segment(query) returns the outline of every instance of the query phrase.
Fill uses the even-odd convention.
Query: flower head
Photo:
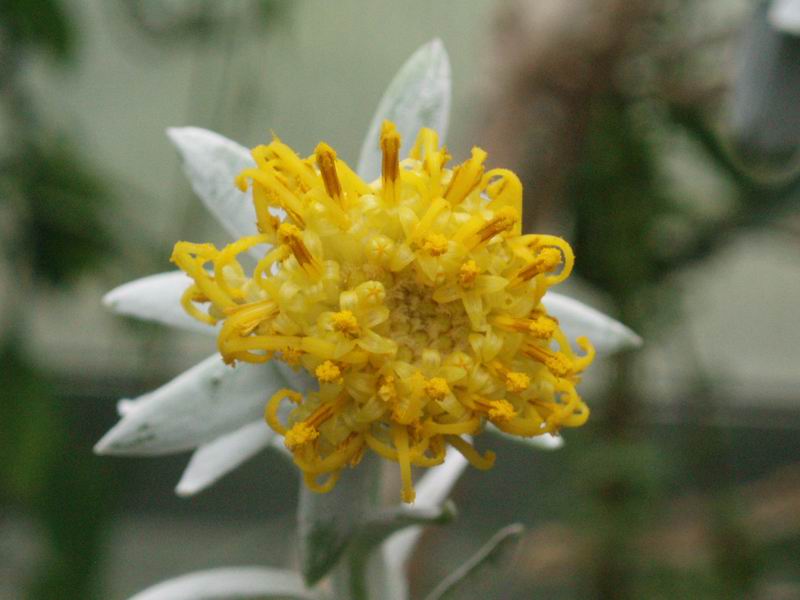
[[[365,182],[323,142],[305,160],[277,138],[252,150],[255,167],[244,170],[236,180],[240,190],[251,190],[259,234],[241,238],[220,250],[209,244],[176,243],[172,260],[195,281],[183,294],[183,306],[197,319],[212,324],[222,321],[217,346],[225,362],[260,363],[276,359],[304,369],[319,381],[319,390],[303,395],[291,390],[279,390],[267,403],[266,420],[285,440],[310,489],[331,490],[343,468],[356,465],[368,449],[400,465],[404,501],[414,501],[410,467],[440,465],[451,446],[478,468],[492,467],[494,453],[479,454],[468,437],[480,433],[489,423],[509,435],[531,437],[583,424],[590,413],[575,389],[581,375],[595,353],[587,338],[578,338],[582,354],[575,354],[560,326],[541,303],[547,290],[570,276],[574,258],[568,243],[555,236],[521,233],[522,184],[506,169],[485,170],[486,152],[476,147],[468,160],[450,169],[450,157],[433,130],[422,129],[407,159],[399,159],[400,137],[392,123],[385,122],[380,135],[381,178]],[[239,261],[239,254],[266,243],[271,246],[248,273]],[[286,420],[279,417],[279,407],[288,401],[291,407]],[[276,208],[286,212],[282,222],[272,215]]]

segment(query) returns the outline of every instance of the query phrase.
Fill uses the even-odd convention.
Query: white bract
[[[280,388],[290,388],[304,392],[316,385],[311,377],[297,373],[276,360],[263,364],[240,363],[230,368],[215,354],[156,390],[133,400],[119,402],[120,420],[94,447],[99,454],[155,455],[195,450],[176,490],[179,495],[191,495],[201,491],[268,446],[283,448],[282,439],[263,422],[264,401]],[[444,132],[447,126],[451,93],[449,58],[437,39],[419,49],[400,70],[388,88],[371,123],[358,163],[359,175],[370,181],[379,175],[381,156],[374,141],[384,119],[394,120],[404,140],[412,140],[421,126]],[[183,168],[196,194],[234,239],[257,234],[251,199],[234,185],[235,176],[255,164],[248,149],[211,131],[190,127],[169,129],[168,134],[183,159]],[[375,516],[375,531],[381,531],[382,583],[384,597],[400,600],[408,596],[402,572],[425,522],[435,521],[445,499],[466,465],[465,459],[453,452],[442,466],[432,469],[419,481],[416,508]],[[156,586],[134,597],[138,600],[193,598],[318,598],[295,573],[266,568],[219,569],[188,575]],[[120,286],[104,296],[104,304],[117,313],[215,336],[219,329],[198,322],[182,311],[180,298],[192,280],[179,270],[149,276]],[[639,345],[641,339],[624,325],[569,297],[548,293],[543,300],[549,313],[557,318],[570,339],[587,334],[601,354]],[[330,500],[311,499],[300,520],[310,528],[329,525],[345,545],[370,547],[371,523],[359,524],[349,508],[330,504],[349,491],[342,483]],[[562,439],[546,435],[530,439],[530,446],[548,449],[560,447]],[[330,550],[332,565],[342,549]],[[305,580],[317,579],[304,570]],[[399,532],[400,527],[418,523]]]

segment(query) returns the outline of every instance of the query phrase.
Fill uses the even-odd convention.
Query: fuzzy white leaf
[[[181,496],[190,496],[196,494],[212,485],[221,478],[271,444],[278,435],[261,418],[201,446],[195,450],[176,488],[176,493]]]
[[[369,126],[360,154],[357,171],[360,176],[368,181],[376,179],[380,174],[382,159],[378,144],[383,120],[389,120],[395,123],[402,139],[400,156],[404,157],[413,143],[420,128],[428,127],[438,131],[442,143],[445,138],[449,116],[451,97],[451,68],[445,48],[438,38],[420,47],[406,62],[397,73],[389,85],[381,100]]]
[[[610,354],[625,349],[638,347],[642,345],[642,339],[628,327],[595,309],[564,295],[549,292],[544,296],[542,301],[549,313],[559,320],[561,326],[568,338],[572,341],[581,336],[587,336],[599,354]]]
[[[773,0],[769,8],[768,17],[769,23],[778,30],[784,33],[796,36],[800,36],[800,0]]]
[[[183,160],[182,167],[193,189],[203,202],[207,208],[234,239],[257,234],[255,213],[248,193],[241,192],[235,185],[235,179],[240,172],[255,165],[248,149],[214,132],[197,127],[167,128],[167,134],[178,150]]]
[[[200,322],[186,313],[180,302],[183,293],[194,281],[181,271],[171,271],[144,277],[124,284],[106,293],[102,300],[104,306],[116,313],[144,320],[153,321],[181,329],[214,335],[218,329]]]
[[[135,400],[133,404],[124,404],[127,414],[95,445],[95,452],[102,454],[153,455],[185,451],[207,443],[261,417],[266,402],[275,391],[284,387],[305,391],[311,383],[310,378],[297,375],[282,363],[275,361],[260,365],[242,364],[232,367],[225,365],[217,354],[188,370],[160,388]]]
[[[130,600],[207,600],[246,599],[319,600],[322,596],[315,591],[307,589],[297,574],[286,570],[264,567],[233,567],[207,570],[185,575],[156,585],[133,596]]]

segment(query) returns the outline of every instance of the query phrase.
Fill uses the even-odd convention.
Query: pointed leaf
[[[183,161],[182,167],[193,189],[211,213],[234,239],[257,234],[256,218],[249,194],[241,192],[235,185],[235,179],[240,172],[255,165],[248,149],[214,132],[194,127],[168,128],[167,134],[180,153]]]
[[[323,597],[317,592],[306,588],[297,574],[290,571],[265,567],[234,567],[208,570],[185,575],[156,585],[133,596],[130,600],[209,600],[246,599],[319,600]]]
[[[190,496],[202,491],[255,455],[273,442],[278,435],[262,419],[248,424],[199,447],[194,452],[176,488],[176,493],[180,496]]]
[[[148,276],[126,283],[106,293],[102,300],[105,306],[116,313],[140,319],[158,322],[177,328],[214,335],[218,329],[198,321],[185,312],[180,301],[184,292],[194,281],[181,271],[171,271]]]
[[[578,337],[587,336],[599,354],[609,354],[622,350],[642,346],[642,338],[626,326],[597,310],[569,297],[555,293],[548,292],[542,300],[549,313],[558,319],[565,333],[570,340],[574,340]]]
[[[559,435],[546,434],[530,437],[524,437],[507,434],[490,423],[485,430],[510,441],[527,446],[531,448],[546,451],[556,450],[562,448],[564,444],[563,438]]]
[[[160,388],[135,400],[133,404],[124,404],[127,411],[123,418],[95,445],[95,452],[103,454],[153,455],[184,451],[205,444],[246,424],[262,417],[265,404],[273,393],[284,386],[303,391],[312,383],[310,379],[299,376],[277,360],[262,365],[242,364],[232,367],[225,365],[217,354],[188,370]]]
[[[451,572],[424,600],[441,600],[461,598],[466,590],[465,586],[469,585],[486,566],[495,566],[516,547],[518,541],[524,531],[524,527],[519,524],[513,524],[500,530],[474,555],[464,563],[456,570]]]
[[[401,68],[389,85],[380,102],[371,122],[360,153],[357,171],[364,180],[371,181],[380,176],[381,156],[379,149],[380,130],[384,119],[394,122],[402,138],[401,157],[405,156],[421,127],[429,127],[437,131],[442,142],[445,138],[449,115],[451,96],[451,72],[449,59],[442,43],[438,38],[418,49]]]

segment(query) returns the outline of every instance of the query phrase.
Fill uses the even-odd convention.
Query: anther
[[[484,172],[483,163],[487,156],[487,152],[475,146],[472,150],[471,158],[456,168],[453,174],[444,196],[451,204],[455,205],[463,201],[479,184],[482,178]]]
[[[527,281],[537,275],[553,271],[558,265],[562,263],[562,254],[558,249],[550,247],[540,249],[533,261],[521,269],[514,277],[510,286],[518,285]]]
[[[343,201],[341,184],[336,169],[336,160],[337,156],[334,150],[328,144],[321,142],[315,150],[316,159],[327,194],[341,206]]]
[[[302,268],[310,274],[318,276],[321,272],[318,262],[308,249],[302,239],[302,231],[296,226],[289,223],[282,223],[278,229],[278,236],[281,241],[288,246]]]
[[[509,207],[504,207],[497,212],[497,215],[490,220],[475,233],[476,239],[472,245],[473,247],[485,242],[497,235],[513,228],[519,217],[518,213],[513,209]]]
[[[390,204],[395,203],[397,194],[397,182],[399,178],[399,161],[400,137],[393,123],[385,120],[382,126],[380,142],[380,146],[382,153],[382,181],[384,193],[384,199]]]
[[[543,348],[534,344],[529,344],[523,349],[524,354],[545,365],[552,373],[558,377],[566,377],[573,371],[572,364],[568,357],[560,352],[555,352],[546,348]]]

